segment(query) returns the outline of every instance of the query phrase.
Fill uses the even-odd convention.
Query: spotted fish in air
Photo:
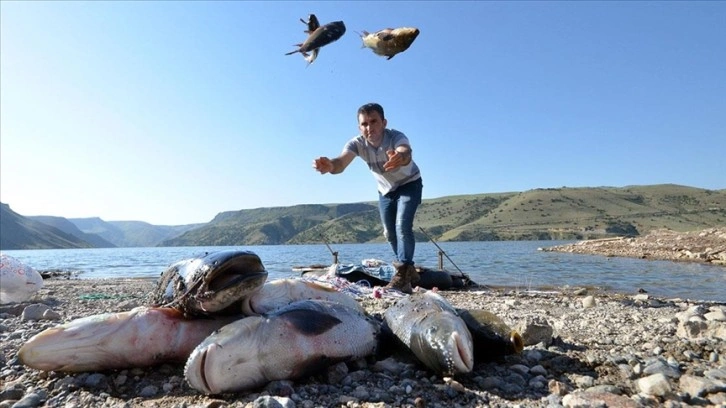
[[[316,59],[320,48],[331,43],[336,41],[342,37],[346,30],[345,25],[343,21],[336,21],[321,26],[317,18],[314,14],[310,14],[308,21],[300,19],[309,28],[304,32],[308,33],[308,38],[302,43],[295,45],[299,48],[284,55],[290,55],[298,52],[302,54],[305,60],[310,64]]]
[[[389,60],[397,54],[407,50],[420,33],[419,28],[407,27],[395,28],[397,29],[388,28],[372,33],[363,30],[360,35],[363,43],[363,47],[369,47],[376,55],[385,56]]]

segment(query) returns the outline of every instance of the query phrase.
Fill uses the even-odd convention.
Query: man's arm
[[[354,153],[347,151],[335,158],[331,159],[327,157],[320,157],[314,160],[313,167],[322,174],[330,173],[331,174],[338,174],[343,172],[355,157]]]

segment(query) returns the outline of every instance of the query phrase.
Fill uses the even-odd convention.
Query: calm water
[[[557,289],[565,287],[589,287],[611,292],[635,293],[639,287],[656,296],[726,302],[726,267],[708,265],[547,252],[536,249],[566,243],[562,241],[506,241],[501,242],[446,242],[438,244],[455,264],[444,258],[444,268],[451,270],[461,269],[479,284],[527,289]],[[220,247],[187,247],[27,250],[2,251],[39,270],[77,270],[79,278],[110,278],[117,277],[156,278],[173,262],[211,251],[233,248],[251,250],[260,256],[270,274],[269,279],[296,276],[291,267],[332,263],[332,256],[324,244],[316,245],[299,245]],[[370,258],[392,261],[392,254],[387,244],[333,244],[332,249],[339,252],[339,262],[352,264]],[[433,268],[438,267],[438,250],[432,243],[417,243],[416,264]]]

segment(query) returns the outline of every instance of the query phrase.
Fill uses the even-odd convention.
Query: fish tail
[[[291,52],[285,53],[285,55],[291,55],[300,51],[296,50]]]

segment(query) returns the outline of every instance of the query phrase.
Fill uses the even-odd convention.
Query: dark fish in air
[[[239,313],[239,308],[230,308],[259,289],[264,284],[268,275],[258,255],[249,251],[226,250],[209,253],[200,257],[180,261],[173,264],[163,272],[151,297],[151,306],[161,307],[163,306],[176,308],[188,316],[217,314],[228,308],[234,313]]]
[[[410,27],[395,28],[397,29],[388,28],[372,33],[365,31],[360,35],[364,46],[372,49],[375,54],[387,57],[389,60],[397,54],[407,50],[420,33],[419,29]]]
[[[300,52],[310,65],[316,58],[320,48],[337,40],[342,37],[346,30],[343,21],[335,21],[316,28],[312,31],[304,42],[296,45],[298,49],[294,51],[284,54],[289,55]],[[308,27],[308,31],[313,27],[320,24],[312,13],[307,23]],[[302,20],[304,24],[306,22]]]

